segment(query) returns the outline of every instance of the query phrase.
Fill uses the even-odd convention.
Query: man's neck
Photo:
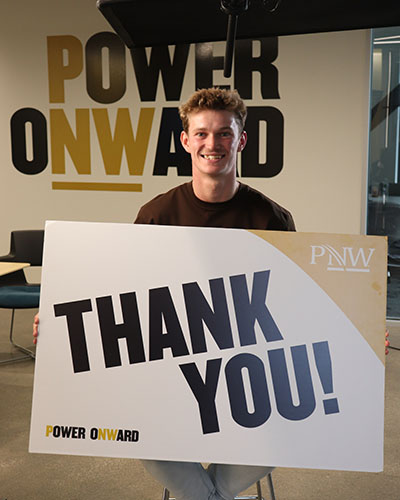
[[[201,200],[206,202],[213,203],[224,202],[230,200],[236,193],[239,187],[239,183],[236,178],[237,177],[227,179],[226,177],[221,179],[205,178],[196,178],[194,175],[192,185],[195,196]]]

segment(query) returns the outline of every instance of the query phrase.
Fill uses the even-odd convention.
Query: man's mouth
[[[209,160],[217,160],[222,159],[224,155],[220,154],[203,154],[201,155],[204,159]]]

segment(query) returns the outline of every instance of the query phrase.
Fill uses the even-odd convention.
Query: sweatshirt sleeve
[[[138,213],[134,222],[134,224],[154,224],[156,223],[153,216],[152,216],[150,210],[146,209],[146,205],[145,205],[140,208]]]

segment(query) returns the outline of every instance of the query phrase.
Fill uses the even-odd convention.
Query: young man
[[[238,181],[236,176],[237,164],[237,153],[243,150],[248,139],[244,127],[247,112],[245,105],[236,91],[213,89],[201,89],[194,93],[187,102],[180,107],[180,114],[183,125],[181,140],[183,147],[191,155],[193,180],[156,197],[141,208],[134,223],[191,226],[199,226],[270,230],[295,230],[293,219],[289,212],[259,192]],[[213,464],[206,469],[199,463],[147,460],[142,461],[147,470],[173,493],[177,500],[231,500],[239,493],[272,471],[273,467]],[[39,319],[37,314],[33,327],[34,343],[37,339]]]
[[[217,89],[203,89],[194,93],[186,103],[179,108],[184,130],[181,135],[182,145],[192,158],[193,180],[156,197],[141,208],[135,222],[145,224],[224,227],[231,228],[273,230],[295,230],[294,222],[289,212],[259,192],[239,182],[236,177],[237,155],[245,147],[247,138],[244,128],[246,116],[246,107],[237,92]],[[231,500],[240,492],[272,471],[273,467],[213,464],[206,469],[198,463],[148,460],[142,461],[147,470],[172,492],[178,500]],[[36,314],[33,327],[34,344],[38,336],[39,316]],[[390,345],[387,339],[385,345]]]
[[[237,153],[243,150],[246,144],[247,136],[244,126],[247,113],[245,105],[237,92],[218,89],[202,89],[193,94],[187,102],[180,107],[180,114],[183,125],[181,136],[181,142],[185,150],[191,155],[193,180],[156,197],[141,208],[135,223],[151,224],[219,227],[270,230],[295,230],[294,222],[289,212],[259,192],[239,182],[236,177],[237,165]]]
[[[245,105],[236,91],[213,89],[201,89],[194,93],[187,102],[180,107],[183,130],[181,134],[181,142],[185,150],[191,155],[193,180],[156,197],[141,208],[134,223],[152,224],[272,230],[296,230],[291,214],[279,205],[262,194],[237,180],[237,153],[242,151],[246,144],[247,138],[244,126],[247,113]],[[273,467],[211,464],[206,471],[200,463],[144,460],[143,463],[147,470],[173,493],[178,500],[231,500],[239,493],[272,471]]]

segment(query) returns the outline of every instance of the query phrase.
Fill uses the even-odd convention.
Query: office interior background
[[[400,255],[396,213],[398,209],[398,83],[399,73],[397,28],[366,30],[282,37],[271,43],[268,39],[240,41],[231,78],[222,76],[224,43],[193,44],[185,49],[169,47],[169,55],[146,48],[145,64],[139,52],[133,59],[91,0],[69,2],[42,0],[34,4],[21,0],[8,8],[1,21],[2,100],[0,117],[2,180],[0,187],[1,210],[3,214],[0,248],[7,253],[11,229],[43,228],[46,220],[72,220],[132,222],[140,206],[157,194],[190,179],[190,168],[179,143],[179,122],[176,115],[177,106],[198,87],[218,85],[239,89],[252,112],[248,125],[251,140],[239,164],[239,177],[279,202],[293,213],[299,231],[387,235],[389,239],[388,317],[395,320],[400,314],[397,296]],[[96,183],[112,185],[105,190],[93,190]]]
[[[145,49],[145,65],[134,62],[97,9],[93,0],[37,0],[19,0],[6,7],[0,20],[0,53],[2,98],[0,102],[1,171],[0,194],[0,255],[8,254],[10,233],[14,229],[43,229],[46,220],[69,220],[131,223],[140,206],[157,194],[190,179],[190,172],[179,166],[182,158],[177,136],[176,108],[199,86],[225,85],[240,90],[249,108],[254,108],[250,124],[254,139],[239,162],[239,177],[289,209],[293,213],[298,231],[384,235],[389,237],[387,316],[393,323],[393,337],[396,344],[396,326],[400,316],[400,231],[396,222],[400,212],[399,148],[400,28],[367,30],[281,37],[272,46],[266,39],[242,42],[242,59],[235,60],[232,78],[222,77],[224,43],[194,44],[180,52],[179,79],[169,77],[165,53],[151,59],[152,49]],[[176,61],[177,48],[169,47],[169,62]],[[38,278],[37,270],[29,270],[28,275],[34,280]]]
[[[249,122],[251,143],[246,148],[245,169],[239,168],[239,177],[291,210],[299,231],[349,233],[365,232],[369,106],[370,32],[366,30],[298,36],[280,37],[276,45],[264,40],[247,41],[243,46],[229,79],[222,77],[224,43],[192,44],[187,51],[180,49],[172,78],[164,53],[146,49],[147,65],[136,55],[136,65],[91,0],[69,2],[41,0],[35,4],[21,0],[8,9],[1,21],[1,53],[3,98],[1,102],[0,132],[4,142],[0,152],[2,166],[1,205],[4,216],[0,245],[7,249],[10,230],[17,228],[43,228],[45,220],[74,220],[132,222],[140,206],[155,195],[191,178],[181,167],[180,145],[172,130],[174,111],[198,86],[225,85],[240,90],[249,108],[258,108]],[[73,189],[74,182],[126,184],[138,184],[138,191],[98,191]],[[169,47],[171,61],[177,49]]]

